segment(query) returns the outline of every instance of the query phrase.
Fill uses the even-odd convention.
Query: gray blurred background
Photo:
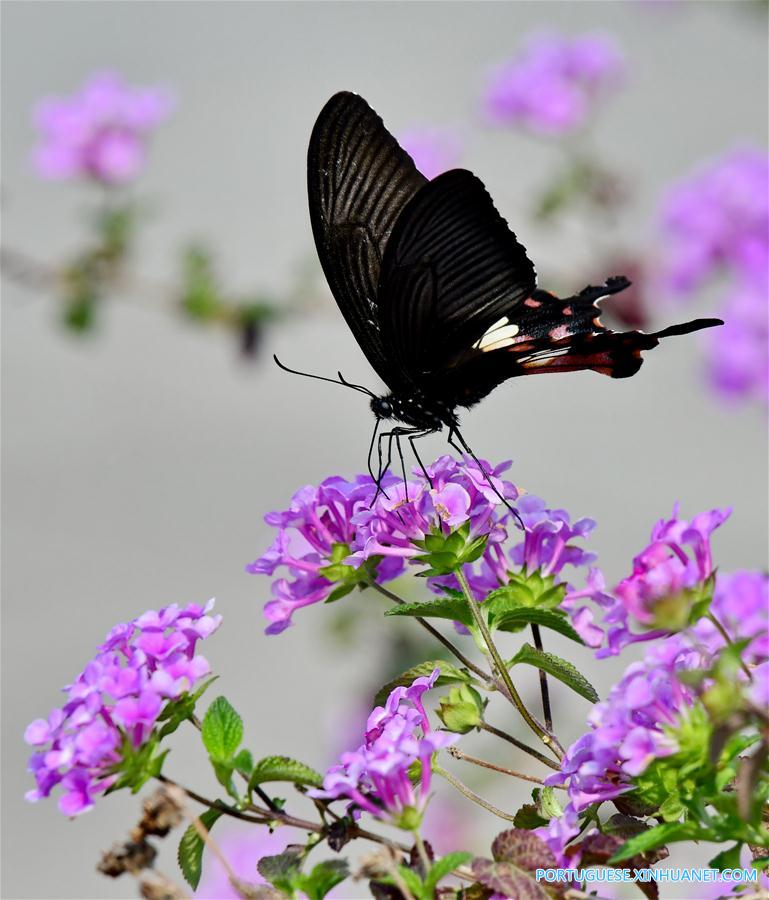
[[[227,695],[248,721],[247,741],[256,754],[288,753],[324,770],[350,735],[345,709],[361,719],[359,682],[376,678],[383,622],[379,601],[361,597],[373,612],[348,646],[326,640],[327,606],[299,611],[295,627],[279,637],[264,638],[261,607],[270,583],[243,570],[272,540],[263,513],[284,506],[295,488],[332,474],[362,471],[372,420],[359,395],[287,376],[269,362],[271,351],[294,364],[375,386],[375,378],[331,301],[271,331],[259,363],[245,365],[226,336],[196,329],[124,297],[110,305],[98,334],[77,341],[59,330],[54,299],[4,282],[3,301],[3,897],[134,897],[131,881],[109,882],[93,871],[98,852],[125,835],[138,816],[138,800],[121,792],[71,823],[49,802],[28,806],[24,726],[60,702],[59,687],[73,679],[111,625],[163,604],[216,597],[225,625],[203,647]],[[72,92],[93,69],[114,68],[135,84],[168,84],[178,93],[178,112],[159,130],[140,189],[152,200],[152,218],[140,236],[139,269],[157,280],[172,279],[179,247],[192,236],[207,240],[229,287],[284,292],[313,252],[305,198],[305,151],[310,128],[324,101],[337,89],[354,89],[367,98],[395,132],[422,123],[463,126],[467,142],[461,163],[479,174],[543,272],[589,269],[585,238],[570,231],[527,226],[521,211],[558,159],[558,148],[480,125],[477,104],[488,67],[511,56],[528,30],[546,25],[571,33],[599,29],[613,34],[627,55],[629,80],[599,119],[595,144],[632,177],[640,193],[635,215],[622,226],[625,239],[647,245],[653,238],[653,213],[663,185],[743,140],[766,144],[766,6],[743,3],[5,3],[3,7],[3,205],[6,243],[53,263],[79,248],[89,195],[83,188],[39,182],[29,169],[30,109],[40,95]],[[726,412],[703,387],[698,336],[665,343],[632,380],[616,382],[589,373],[508,383],[465,419],[465,435],[488,459],[514,458],[513,479],[550,502],[600,522],[592,542],[610,579],[623,575],[655,521],[680,500],[685,514],[732,504],[735,516],[715,537],[716,558],[723,569],[765,565],[767,504],[765,419],[757,408]],[[167,766],[170,776],[214,794],[200,746],[180,738]],[[555,719],[569,742],[583,730],[587,704],[556,691]],[[586,651],[582,657],[602,694],[627,661],[592,664]],[[526,787],[495,788],[492,801],[513,810],[529,795]],[[710,312],[705,299],[699,309],[658,311],[658,322]],[[469,737],[464,750],[482,748],[507,765],[522,762]],[[160,864],[175,877],[172,836]],[[523,734],[506,709],[497,709],[498,723]],[[472,849],[483,851],[494,823],[486,823]],[[444,451],[438,436],[424,450],[425,459]],[[459,818],[469,823],[472,810],[459,799]]]

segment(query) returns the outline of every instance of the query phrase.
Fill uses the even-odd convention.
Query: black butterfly
[[[661,338],[722,324],[719,319],[699,319],[649,334],[638,331],[615,333],[601,325],[597,301],[630,285],[625,277],[612,277],[599,287],[590,286],[567,300],[537,289],[535,269],[478,178],[467,170],[451,170],[428,182],[362,97],[343,91],[333,96],[321,111],[311,135],[308,154],[308,186],[311,221],[318,254],[330,288],[361,349],[390,391],[381,397],[338,376],[341,383],[372,395],[371,408],[378,420],[394,419],[401,423],[379,437],[379,479],[382,473],[382,438],[395,439],[400,453],[400,436],[413,440],[447,426],[450,445],[474,455],[458,430],[457,407],[471,408],[502,382],[519,375],[588,369],[617,378],[632,376],[642,365],[641,351],[655,347]],[[369,470],[376,432],[369,453]]]

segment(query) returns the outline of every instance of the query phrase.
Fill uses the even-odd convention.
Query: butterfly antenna
[[[289,373],[298,375],[335,384],[341,384],[341,385],[367,394],[372,397],[376,396],[369,390],[362,386],[352,384],[348,382],[342,377],[341,373],[338,373],[339,379],[335,379],[310,373],[304,372],[290,368],[281,362],[276,355],[273,355],[274,360],[278,367]]]
[[[478,466],[493,491],[516,518],[522,529],[525,533],[526,527],[519,513],[500,492],[493,483],[492,478],[490,474],[464,439],[458,428],[455,426],[449,430],[448,443],[460,452],[463,450],[468,453]],[[460,447],[453,443],[452,437],[455,433],[462,446]]]
[[[343,385],[367,394],[373,398],[377,396],[373,392],[364,386],[360,385],[353,384],[347,381],[343,376],[341,372],[338,372],[339,383],[343,384]]]

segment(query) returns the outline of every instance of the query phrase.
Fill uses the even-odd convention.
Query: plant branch
[[[433,764],[433,771],[442,777],[446,780],[461,793],[470,800],[502,819],[513,822],[515,817],[497,808],[474,792],[462,782],[440,766]]]
[[[252,814],[230,807],[218,800],[211,800],[179,784],[166,776],[160,774],[155,777],[162,783],[179,788],[192,799],[209,808],[238,819],[258,824],[266,824],[277,821],[284,825],[301,829],[323,835],[327,833],[327,825],[316,823],[293,816],[280,810],[262,809],[252,804],[248,804]],[[353,824],[348,831],[353,839],[358,837],[387,846],[393,847],[405,853],[409,853],[409,848],[405,845],[376,834]]]
[[[707,617],[717,629],[729,647],[733,646],[733,641],[725,627],[712,612],[708,612]],[[740,665],[750,681],[753,681],[753,675],[750,669],[741,657],[740,660]]]
[[[455,656],[464,666],[486,682],[489,680],[489,674],[484,671],[465,656],[462,653],[454,644],[425,619],[421,617],[415,617],[417,622],[424,628]],[[369,582],[369,586],[398,605],[405,605],[405,601],[393,592],[383,587],[373,580]]]
[[[535,758],[542,763],[552,769],[558,771],[560,770],[560,766],[548,757],[545,756],[535,749],[520,741],[506,732],[493,726],[483,720],[478,727],[506,741],[522,751]]]
[[[501,657],[494,643],[484,616],[473,596],[462,567],[458,566],[455,574],[461,586],[476,625],[482,636],[512,703],[516,707],[528,726],[553,753],[559,761],[563,758],[564,754],[557,742],[548,732],[531,714],[523,702],[512,681],[510,674]]]
[[[447,752],[456,759],[465,761],[496,772],[514,777],[530,782],[543,785],[544,781],[540,778],[513,770],[467,754],[455,747],[448,747]]]
[[[552,713],[546,672],[543,670],[539,670],[540,693],[541,693],[543,713],[546,729],[552,733],[553,729]],[[540,628],[537,624],[531,623],[532,634],[534,643],[537,650],[543,652],[543,646]]]

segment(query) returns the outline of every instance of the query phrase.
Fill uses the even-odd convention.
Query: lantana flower
[[[634,788],[633,779],[642,774],[654,760],[675,754],[679,748],[675,738],[676,731],[698,701],[702,688],[693,686],[682,677],[682,673],[709,669],[725,644],[724,636],[709,618],[702,618],[690,627],[651,646],[642,662],[632,663],[606,699],[593,707],[588,717],[589,729],[568,750],[558,773],[546,779],[546,785],[566,785],[568,800],[562,821],[554,821],[538,832],[562,861],[565,845],[579,832],[576,815],[593,803],[616,798]],[[732,641],[750,641],[741,658],[752,667],[752,681],[740,670],[736,676],[751,701],[763,709],[767,699],[766,681],[769,664],[769,576],[754,572],[741,572],[730,575],[719,575],[711,610],[729,634]],[[703,533],[708,528],[700,518]],[[663,534],[668,523],[660,523]]]
[[[210,614],[214,604],[213,599],[204,606],[192,604],[182,608],[174,605],[146,613],[132,621],[113,628],[95,656],[72,684],[64,688],[67,700],[63,707],[54,709],[47,718],[33,721],[26,729],[25,739],[35,750],[28,765],[38,785],[25,796],[33,802],[50,795],[57,785],[63,789],[58,806],[65,815],[74,816],[93,808],[96,796],[116,783],[115,767],[121,762],[124,741],[134,750],[148,741],[166,703],[192,688],[211,671],[208,661],[196,652],[196,644],[219,628],[221,616]]]
[[[560,135],[575,130],[587,121],[596,103],[616,88],[622,80],[624,65],[620,51],[609,37],[601,35],[583,35],[572,38],[546,32],[529,38],[520,54],[498,68],[490,80],[484,100],[486,110],[491,120],[499,124],[518,126],[539,134]]]
[[[272,586],[273,599],[266,604],[264,611],[268,621],[267,634],[278,634],[292,624],[292,615],[297,609],[327,600],[338,587],[353,587],[358,576],[345,562],[350,553],[350,546],[357,538],[356,515],[370,507],[378,488],[370,476],[358,475],[351,481],[332,476],[316,487],[308,485],[295,493],[287,510],[268,513],[265,517],[266,523],[279,530],[271,547],[247,567],[248,573],[272,575],[280,568],[286,569],[289,577],[276,578]],[[379,584],[390,580],[402,573],[404,564],[402,559],[389,556],[375,566],[375,576]],[[386,474],[381,487],[389,494],[396,479]]]
[[[413,831],[418,828],[429,797],[434,753],[456,742],[457,735],[432,730],[422,702],[422,695],[434,686],[441,671],[437,668],[430,675],[416,678],[409,687],[399,686],[391,692],[384,706],[375,708],[367,720],[364,741],[357,750],[343,753],[338,764],[329,769],[324,779],[323,788],[309,791],[310,796],[327,800],[348,799],[350,813],[358,815],[363,811],[403,829]],[[418,766],[418,776],[414,775],[414,766]]]
[[[606,630],[605,646],[601,646],[597,653],[598,658],[617,654],[630,643],[652,640],[674,632],[686,626],[702,601],[706,601],[712,589],[713,564],[710,543],[711,534],[726,521],[732,511],[715,509],[698,515],[689,521],[680,518],[677,505],[670,519],[661,519],[652,529],[650,543],[634,559],[632,573],[607,593],[602,575],[593,572],[586,588],[567,595],[566,604],[574,608],[588,599],[604,610],[603,623]]]
[[[34,124],[41,137],[34,150],[33,161],[37,172],[45,178],[58,179],[87,178],[106,184],[125,183],[138,175],[144,164],[148,139],[152,130],[169,116],[174,103],[168,91],[154,87],[130,87],[116,73],[105,72],[92,75],[77,94],[67,98],[48,98],[39,102],[34,112]]]
[[[727,285],[719,312],[726,324],[704,339],[709,352],[709,372],[711,383],[725,400],[738,400],[756,397],[769,404],[769,311],[766,300],[769,290],[769,157],[764,149],[743,148],[728,152],[670,188],[663,202],[660,217],[664,241],[660,277],[664,289],[676,299],[689,299],[699,289],[717,277],[726,277]]]

